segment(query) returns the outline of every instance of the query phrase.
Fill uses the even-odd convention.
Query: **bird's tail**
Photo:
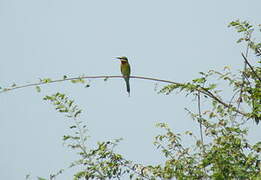
[[[130,87],[129,78],[124,78],[124,79],[126,83],[127,91],[129,94],[130,96]]]

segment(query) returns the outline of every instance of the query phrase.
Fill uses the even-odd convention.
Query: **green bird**
[[[115,57],[121,61],[121,68],[120,66],[121,72],[122,74],[126,83],[127,91],[129,94],[130,97],[130,85],[129,81],[130,77],[129,79],[131,73],[131,69],[130,65],[126,56],[121,56],[123,57]]]

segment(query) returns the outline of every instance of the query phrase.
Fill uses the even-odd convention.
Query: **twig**
[[[250,68],[256,77],[257,78],[258,78],[261,83],[261,79],[257,74],[252,66],[248,61],[246,57],[245,57],[243,53],[241,53],[241,54],[244,59],[246,63]]]
[[[246,76],[244,75],[244,71],[245,73],[247,66],[245,61],[244,64],[244,69],[241,76],[242,78],[242,84],[240,89],[240,93],[237,101],[237,110],[239,110],[242,100],[243,90],[244,84],[245,86],[245,82],[246,78],[248,80]],[[245,54],[247,55],[245,55],[247,58],[249,50],[250,46],[250,43],[248,42]],[[252,33],[248,33],[248,38],[250,41]],[[237,113],[236,114],[235,112],[234,119],[236,119]]]
[[[244,72],[246,71],[247,65],[245,61],[244,63],[244,69],[242,75],[242,85],[241,85],[239,97],[237,103],[238,103],[237,108],[238,110],[240,107],[240,105],[242,101],[243,88],[245,84],[245,79],[246,79],[248,80],[246,76],[244,76]],[[249,42],[247,45],[247,46],[245,54],[246,54],[245,56],[247,57],[248,55],[250,44]],[[251,38],[251,34],[253,33],[250,33],[248,39],[250,40]],[[235,114],[235,118],[236,116],[238,114]]]
[[[233,95],[230,100],[229,103],[230,106],[232,104],[234,99],[239,92],[241,92],[241,90],[237,90]]]
[[[204,144],[203,138],[202,125],[202,121],[201,108],[201,104],[200,100],[201,102],[200,93],[199,91],[197,97],[199,98],[197,99],[198,103],[198,110],[199,116],[200,122],[199,120],[200,126],[200,133],[202,144]]]
[[[202,87],[201,88],[205,91],[199,91],[202,92],[209,97],[215,100],[224,106],[224,107],[229,108],[234,107],[226,103],[221,100],[208,90]],[[245,113],[237,109],[234,110],[234,111],[244,116],[247,116],[247,113]],[[206,92],[208,93],[205,93]]]

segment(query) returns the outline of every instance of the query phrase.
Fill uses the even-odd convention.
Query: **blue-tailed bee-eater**
[[[130,77],[129,79],[131,73],[131,69],[130,65],[128,61],[128,58],[125,56],[121,56],[123,57],[115,57],[121,61],[121,67],[120,65],[121,72],[123,76],[126,83],[127,91],[129,94],[130,96],[130,85],[129,81]]]

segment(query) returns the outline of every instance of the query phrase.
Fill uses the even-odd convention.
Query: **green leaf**
[[[36,90],[38,93],[42,91],[41,90],[40,86],[36,86],[36,88],[35,86]]]
[[[194,83],[201,83],[199,84],[204,83],[206,82],[206,78],[202,77],[203,78],[198,78],[193,80]]]
[[[208,88],[210,90],[215,89],[217,86],[217,84],[210,84]]]
[[[71,136],[69,135],[64,135],[63,138],[64,142],[65,141],[71,138]]]
[[[48,180],[46,178],[38,177],[36,178],[39,180]]]
[[[41,82],[44,83],[50,83],[52,80],[49,78],[44,78],[46,79],[42,79]]]
[[[85,80],[81,78],[77,79],[74,79],[70,81],[73,83],[85,83]]]

